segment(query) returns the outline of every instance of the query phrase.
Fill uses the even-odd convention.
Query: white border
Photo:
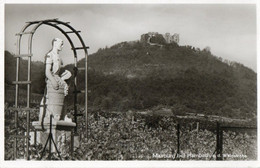
[[[150,167],[154,168],[159,167],[167,168],[176,167],[194,167],[192,168],[201,167],[235,167],[239,168],[254,167],[260,167],[260,153],[259,146],[260,144],[258,136],[258,161],[75,161],[32,161],[4,161],[4,115],[3,111],[4,107],[4,80],[1,80],[0,85],[0,105],[1,109],[0,116],[0,130],[2,131],[0,137],[0,149],[2,149],[0,157],[0,168],[5,167],[71,167],[107,167],[105,168],[114,167],[118,167],[122,168],[127,167],[134,167],[139,168]],[[260,49],[259,42],[259,20],[258,20],[260,16],[259,11],[260,10],[259,6],[260,2],[256,0],[193,0],[177,0],[173,1],[169,0],[161,0],[163,1],[155,0],[127,0],[123,1],[119,0],[108,1],[104,0],[89,1],[81,0],[46,0],[42,1],[24,0],[19,1],[17,0],[0,0],[0,21],[1,19],[0,28],[0,51],[1,55],[0,60],[0,76],[4,77],[4,22],[4,5],[7,4],[75,4],[79,3],[86,4],[133,4],[131,3],[138,4],[195,4],[238,4],[257,4],[257,51]],[[258,60],[259,53],[257,52],[257,65],[259,65],[260,58]],[[257,82],[260,82],[259,75],[257,75]],[[258,118],[258,127],[259,129],[259,116]],[[260,135],[260,130],[258,129],[258,135]],[[260,96],[257,95],[259,101]],[[260,105],[258,101],[258,107]],[[259,89],[258,84],[257,87]],[[258,73],[258,66],[257,71]]]
[[[259,43],[260,45],[259,40],[260,40],[259,31],[260,22],[259,21],[260,15],[259,11],[260,13],[260,3],[258,0],[257,2],[257,21],[256,19],[257,25],[256,23],[257,27],[257,40],[256,44],[257,48],[257,53],[256,51],[257,55],[257,132],[258,144],[257,142],[258,150],[258,161],[260,161],[260,146],[259,148],[260,142],[259,137],[260,133],[259,126],[260,126],[259,111],[259,107],[260,103],[259,105],[260,100],[259,89],[260,89],[258,84],[259,84],[260,81],[259,76],[260,78],[258,71],[259,73],[259,66],[258,68],[260,62],[259,55],[260,48]],[[258,165],[260,165],[259,163]]]
[[[123,0],[125,1],[119,0],[47,0],[43,1],[37,0],[4,0],[3,2],[7,4],[256,4],[257,0]]]
[[[110,168],[114,167],[119,168],[127,168],[131,167],[136,168],[147,168],[145,167],[153,168],[159,168],[157,167],[166,168],[180,167],[187,168],[199,168],[201,167],[206,168],[210,167],[233,168],[240,168],[255,167],[259,167],[259,161],[5,161],[4,165],[6,166],[4,167],[15,167],[17,166],[21,168],[34,167],[61,167],[65,168],[76,167],[81,167],[102,168],[100,167]]]
[[[2,78],[3,80],[0,80],[0,116],[0,131],[1,129],[0,136],[0,149],[2,149],[2,151],[0,151],[0,165],[2,165],[2,161],[4,160],[4,110],[4,78]],[[0,38],[0,68],[1,66],[0,72],[0,76],[4,77],[4,41],[4,4],[1,0],[0,2]]]

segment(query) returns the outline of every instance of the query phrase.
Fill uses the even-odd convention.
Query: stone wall
[[[178,44],[180,39],[179,36],[180,35],[176,33],[173,35],[169,34],[171,33],[166,33],[163,35],[162,35],[157,32],[149,32],[145,34],[142,34],[141,37],[140,42],[144,42],[145,43],[149,41],[146,41],[150,38],[148,37],[154,37],[163,36],[163,39],[164,37],[166,43],[176,43]]]

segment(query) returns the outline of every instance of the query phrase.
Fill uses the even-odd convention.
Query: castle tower
[[[172,42],[174,42],[178,44],[179,42],[179,34],[176,33],[172,36],[171,41]]]
[[[170,37],[171,39],[170,34],[171,33],[165,33],[164,37],[166,42],[166,43],[170,43]]]

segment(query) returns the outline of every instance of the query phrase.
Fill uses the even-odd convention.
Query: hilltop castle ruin
[[[160,34],[157,32],[149,32],[145,34],[140,35],[142,36],[141,37],[140,41],[142,42],[146,42],[150,43],[151,38],[155,38],[158,40],[155,40],[160,42],[158,43],[176,43],[178,44],[180,39],[179,36],[180,35],[176,33],[172,35],[169,33],[165,33],[164,35]]]
[[[175,33],[175,34],[171,36],[171,34],[169,33],[165,33],[164,37],[166,41],[166,43],[170,43],[174,42],[178,44],[179,42],[179,34]]]

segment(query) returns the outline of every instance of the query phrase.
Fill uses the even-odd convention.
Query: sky
[[[241,63],[257,72],[257,55],[256,42],[257,38],[256,31],[256,5],[252,4],[33,4],[5,4],[5,49],[12,53],[16,53],[16,34],[20,31],[27,21],[39,20],[57,18],[62,21],[69,22],[77,30],[81,30],[81,35],[86,45],[90,47],[89,54],[95,53],[100,48],[109,47],[117,43],[125,41],[139,40],[141,35],[148,32],[157,32],[163,34],[167,32],[172,34],[176,33],[180,34],[180,45],[189,45],[203,49],[207,46],[209,46],[213,55],[232,61]],[[44,56],[51,48],[51,40],[56,37],[63,39],[65,43],[64,48],[61,55],[65,64],[74,63],[73,54],[69,44],[61,33],[55,29],[48,26],[41,26],[35,33],[33,41],[33,61],[43,61]],[[27,38],[24,38],[22,45],[22,53],[27,53]],[[71,35],[76,46],[80,46],[79,40]],[[79,51],[79,59],[84,58],[84,53]]]

